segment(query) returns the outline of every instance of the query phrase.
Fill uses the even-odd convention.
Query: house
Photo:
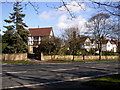
[[[81,46],[80,45],[81,49],[86,49],[88,52],[92,49],[97,47],[95,45],[97,44],[93,43],[95,42],[91,40],[90,37],[82,35],[79,35],[80,44]]]
[[[92,49],[97,49],[98,45],[98,43],[97,45],[94,39],[90,39],[90,37],[88,36],[83,35],[79,35],[80,42],[81,46],[82,49],[86,49],[88,52]],[[117,52],[117,41],[113,40],[105,39],[102,41],[102,51],[108,51],[113,52]]]
[[[108,51],[113,52],[117,52],[117,41],[113,40],[111,40],[107,39],[108,40],[104,40],[102,43],[102,51]]]
[[[30,32],[28,39],[28,53],[35,53],[36,49],[41,42],[44,38],[50,38],[54,36],[53,29],[52,27],[48,27],[44,28],[30,28],[28,29]]]

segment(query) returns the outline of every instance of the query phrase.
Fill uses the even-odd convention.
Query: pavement
[[[102,62],[91,62],[83,63],[85,62],[67,63],[56,64],[54,63],[47,63],[23,64],[3,64],[2,67],[2,88],[5,90],[18,90],[22,89],[27,90],[50,90],[54,88],[77,88],[87,90],[85,89],[99,90],[93,87],[89,87],[82,84],[82,82],[85,82],[90,80],[94,78],[100,77],[112,74],[117,74],[118,72],[118,62],[116,61],[110,61],[108,62],[104,61]]]

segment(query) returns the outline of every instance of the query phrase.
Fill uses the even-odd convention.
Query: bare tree
[[[68,49],[69,47],[70,53],[71,54],[73,55],[73,59],[72,59],[74,62],[74,58],[75,52],[80,46],[78,44],[78,36],[80,33],[80,32],[77,27],[75,28],[76,27],[73,27],[66,29],[63,34],[62,37],[63,35],[63,39],[65,44]]]
[[[9,2],[9,0],[8,1],[6,0],[6,1],[4,1],[3,3],[13,3],[13,4],[17,2],[19,2],[22,3],[22,7],[23,9],[27,9],[29,5],[32,6],[35,12],[36,12],[36,14],[39,14],[39,9],[40,9],[40,7],[39,4],[37,4],[37,2],[33,2],[30,0],[27,1],[27,2],[24,2],[25,0],[14,0],[14,2]],[[24,3],[23,2],[24,2]]]
[[[89,0],[93,2],[93,4],[97,4],[98,6],[98,7],[107,12],[111,15],[112,15],[116,18],[117,18],[116,24],[114,25],[113,23],[114,29],[113,27],[112,36],[114,32],[115,35],[118,39],[117,52],[119,53],[118,57],[119,55],[118,62],[118,72],[120,75],[120,68],[119,70],[120,62],[120,22],[119,24],[120,20],[120,1],[118,2],[111,2],[113,1],[105,2],[97,2],[94,0],[95,1],[91,0]]]
[[[99,56],[99,60],[101,60],[102,48],[102,43],[104,39],[108,34],[109,30],[110,32],[111,27],[109,23],[109,18],[110,16],[108,14],[100,13],[96,15],[90,18],[90,19],[86,25],[88,28],[88,34],[91,34],[95,40],[98,45]]]
[[[100,2],[101,1],[89,0],[90,1],[91,1],[93,5],[92,4],[93,8],[97,9],[101,9],[103,13],[103,11],[104,11],[111,15],[116,16],[120,16],[119,10],[120,8],[120,1],[118,2],[113,1],[109,0],[105,1],[107,2],[104,1]]]

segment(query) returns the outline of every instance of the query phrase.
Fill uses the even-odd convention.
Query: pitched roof
[[[49,36],[52,30],[52,27],[49,27],[45,28],[31,28],[27,29],[30,31],[30,36]]]
[[[107,44],[109,40],[102,40],[102,44]]]
[[[79,38],[81,42],[85,42],[85,40],[89,37],[81,37]]]
[[[87,38],[90,38],[87,36],[83,35],[79,35],[79,39],[80,43],[84,43]]]
[[[117,44],[117,40],[111,40],[111,42],[110,40],[111,44]]]

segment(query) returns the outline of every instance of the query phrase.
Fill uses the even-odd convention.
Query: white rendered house
[[[80,35],[80,42],[82,46],[80,47],[84,49],[86,49],[89,53],[90,49],[94,49],[98,47],[98,45],[95,41],[94,39],[91,39],[87,36],[82,35],[81,37]],[[106,39],[104,41],[103,39],[102,46],[102,51],[116,52],[117,52],[117,41]]]
[[[102,51],[106,51],[117,52],[117,43],[116,45],[115,41],[109,40],[105,40],[107,41],[103,42],[102,47]]]

